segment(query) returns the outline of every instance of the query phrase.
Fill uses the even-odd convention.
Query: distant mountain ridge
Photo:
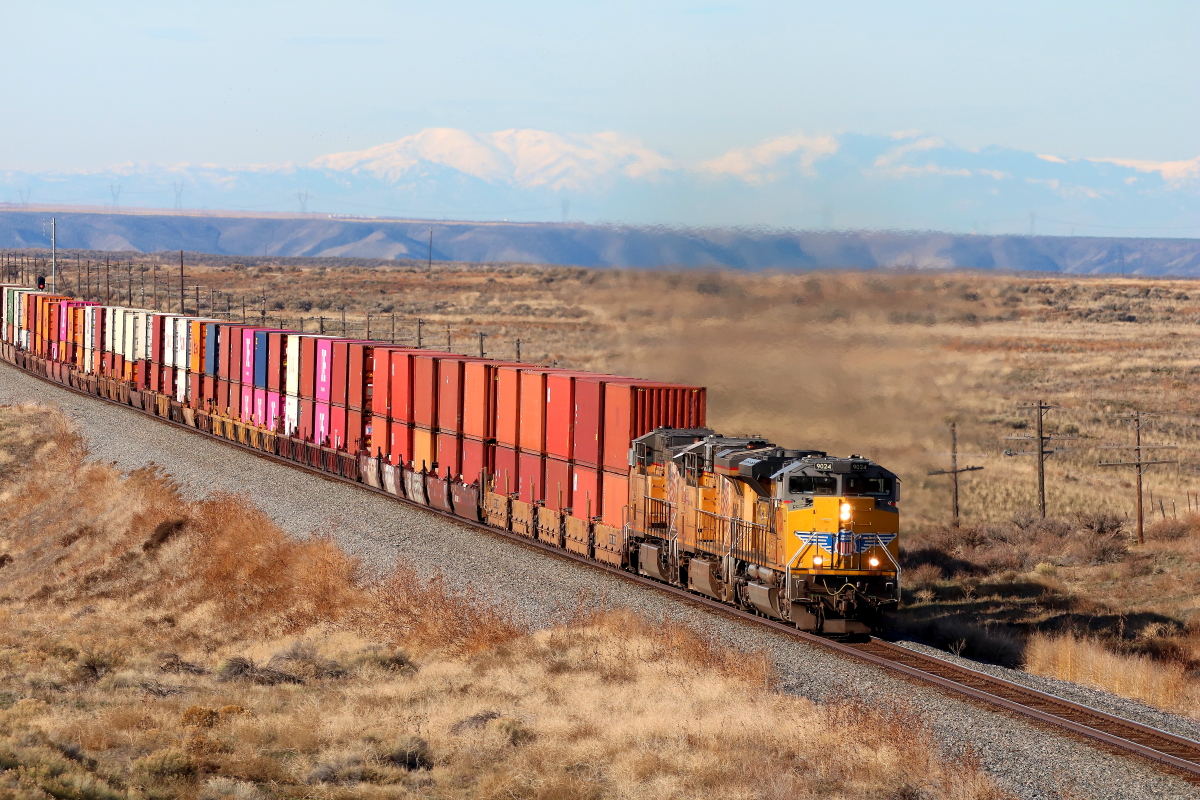
[[[701,159],[681,160],[618,132],[568,134],[526,129],[481,133],[431,127],[387,144],[356,151],[323,155],[301,164],[232,165],[127,163],[103,169],[35,173],[0,169],[0,202],[154,208],[229,209],[252,213],[292,211],[466,220],[611,222],[630,225],[753,226],[808,229],[935,230],[1005,234],[1200,236],[1200,157],[1168,163],[1107,157],[1069,158],[999,147],[970,150],[924,133],[811,135],[789,134]]]
[[[968,268],[1054,272],[1200,276],[1200,240],[1038,236],[992,236],[942,233],[802,231],[735,228],[685,228],[544,223],[435,222],[412,220],[357,220],[295,215],[267,217],[94,213],[66,210],[44,211],[0,210],[0,249],[49,248],[48,217],[56,216],[59,248],[151,253],[175,250],[234,256],[295,256],[425,260],[429,255],[429,235],[433,232],[432,258],[439,261],[540,263],[603,267],[720,267],[736,269],[902,268],[923,269]]]

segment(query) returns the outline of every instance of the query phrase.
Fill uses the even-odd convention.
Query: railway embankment
[[[814,700],[830,710],[858,704],[865,728],[894,735],[893,746],[912,744],[968,769],[977,764],[1005,791],[1029,799],[1071,794],[1091,798],[1162,798],[1194,796],[1194,789],[1141,763],[1108,754],[1019,721],[963,703],[879,670],[706,613],[662,596],[387,500],[308,475],[173,429],[128,410],[63,391],[7,367],[0,367],[0,401],[56,403],[76,425],[93,463],[127,473],[156,464],[179,486],[179,503],[201,503],[219,491],[240,494],[246,509],[262,509],[264,524],[273,524],[300,543],[322,534],[359,562],[368,577],[387,577],[400,563],[413,567],[415,586],[439,571],[450,589],[463,592],[463,613],[475,606],[504,609],[503,618],[518,628],[539,631],[521,642],[548,641],[554,625],[580,619],[581,609],[636,608],[643,619],[683,621],[705,641],[748,654],[765,653],[774,664],[776,697]],[[549,644],[528,650],[526,661],[496,668],[522,685],[545,687],[559,675],[587,674],[587,649],[641,652],[635,663],[665,663],[677,646],[656,646],[653,629],[629,625],[597,629],[589,643],[559,658]],[[322,775],[347,777],[378,762],[379,751],[351,752],[344,741],[336,741],[340,757],[330,750],[309,753],[304,768],[326,765]],[[347,663],[371,643],[370,635],[342,629],[325,633],[323,659]],[[272,654],[286,654],[298,633],[289,644],[279,637],[237,647],[261,667]],[[185,691],[171,702],[200,698],[216,704],[215,685],[190,676],[175,680]],[[691,706],[658,706],[653,720],[671,720],[665,730],[685,735]],[[448,714],[420,722],[416,715],[407,733],[432,742],[433,730],[453,723]],[[59,620],[95,620],[103,602],[55,609]],[[528,727],[570,711],[553,703],[524,719],[514,711],[498,710]],[[233,654],[218,648],[187,655],[219,670],[218,657]],[[967,796],[951,794],[932,772],[922,780],[930,796]],[[616,684],[605,695],[643,703],[631,686]],[[629,773],[644,782],[658,774],[651,758]],[[326,724],[318,716],[311,721],[274,720],[278,729]],[[650,691],[656,697],[672,687],[669,667]],[[648,636],[648,651],[622,645],[626,627],[631,641]],[[544,731],[541,741],[579,735],[555,728]],[[757,756],[757,763],[780,764],[785,751],[771,751],[773,756]],[[718,668],[697,670],[704,680],[724,680]],[[900,733],[907,727],[918,733],[928,729],[929,739]],[[25,698],[21,687],[13,693],[14,709]],[[849,728],[839,728],[838,741],[846,742]],[[740,721],[715,721],[721,726],[743,726]],[[558,689],[559,700],[569,695],[571,686]],[[8,620],[17,619],[10,596]],[[746,676],[732,681],[744,692]],[[815,727],[829,730],[827,716]],[[458,609],[439,610],[451,619]],[[213,732],[220,732],[220,708]],[[731,751],[725,761],[743,759]],[[593,703],[587,714],[603,711]],[[88,605],[95,607],[74,619]]]

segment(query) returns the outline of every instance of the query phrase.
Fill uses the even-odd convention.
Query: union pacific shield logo
[[[877,547],[886,547],[897,538],[897,534],[891,533],[867,533],[865,534],[859,534],[857,538],[857,553],[863,553],[872,548]]]
[[[802,543],[806,545],[814,545],[824,551],[832,553],[835,534],[819,532],[811,532],[795,531],[795,535],[799,538]]]
[[[830,533],[826,532],[814,532],[794,531],[797,537],[804,545],[812,545],[826,552],[833,554],[835,546],[837,554],[845,556],[864,553],[875,547],[885,547],[895,540],[897,535],[893,533],[869,533],[855,534],[851,532]]]

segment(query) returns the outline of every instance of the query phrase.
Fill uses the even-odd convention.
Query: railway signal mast
[[[1128,417],[1133,423],[1135,435],[1135,442],[1133,446],[1121,445],[1106,445],[1101,449],[1112,449],[1133,450],[1134,461],[1101,461],[1098,466],[1124,466],[1133,469],[1136,477],[1136,509],[1137,541],[1140,546],[1144,544],[1143,475],[1144,469],[1149,466],[1173,463],[1178,463],[1176,459],[1167,460],[1154,458],[1143,458],[1143,450],[1178,449],[1177,445],[1159,443],[1153,444],[1143,444],[1141,434],[1143,417],[1152,415],[1143,415],[1140,411],[1136,411]]]
[[[949,470],[942,469],[928,472],[928,476],[951,475],[953,484],[952,527],[958,527],[960,523],[959,484],[959,473],[982,470],[983,466],[972,466],[958,467],[958,460],[956,422],[950,421],[951,441],[951,466]]]

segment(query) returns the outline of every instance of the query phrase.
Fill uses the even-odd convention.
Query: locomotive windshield
[[[837,478],[832,476],[811,476],[798,475],[789,477],[789,493],[803,493],[833,496],[837,491]]]
[[[893,486],[893,480],[888,477],[871,477],[853,475],[845,477],[845,485],[844,494],[848,496],[887,496],[891,494]]]

